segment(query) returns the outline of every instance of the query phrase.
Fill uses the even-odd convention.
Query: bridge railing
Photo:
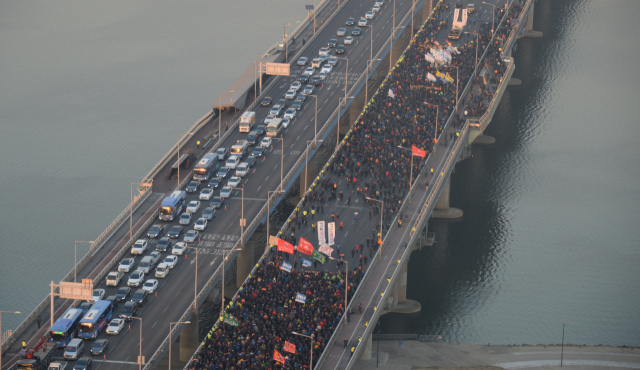
[[[528,16],[529,9],[534,0],[527,0],[520,15],[517,19],[518,20],[518,24],[512,31],[506,41],[503,45],[503,56],[505,50],[510,50],[517,38],[525,22],[523,22]]]

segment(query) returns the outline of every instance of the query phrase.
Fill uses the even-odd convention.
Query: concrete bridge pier
[[[248,244],[246,240],[244,246],[237,256],[237,268],[236,283],[236,287],[239,288],[248,276],[253,268],[254,266],[254,243],[249,243]]]
[[[495,144],[495,138],[491,136],[482,134],[481,132],[481,134],[477,136],[474,140],[472,144],[477,145],[491,145]]]
[[[360,360],[365,361],[370,360],[372,356],[372,334],[370,334],[361,340],[364,341],[364,349],[361,355]]]
[[[192,323],[186,325],[180,334],[179,343],[180,341],[180,353],[179,357],[181,361],[185,362],[189,360],[194,353],[198,347],[199,316],[196,312],[189,321]]]
[[[532,37],[534,38],[543,36],[543,33],[541,31],[537,31],[533,30],[533,26],[534,8],[535,3],[532,3],[529,12],[527,16],[527,20],[523,34],[518,37]]]
[[[450,194],[450,179],[448,179],[441,194],[439,199],[431,216],[432,218],[447,219],[455,219],[463,217],[463,211],[459,209],[455,208],[449,206]]]
[[[405,314],[416,313],[421,311],[421,303],[411,299],[407,299],[407,264],[405,263],[400,274],[397,279],[395,287],[392,292],[392,300],[395,304],[389,312]]]

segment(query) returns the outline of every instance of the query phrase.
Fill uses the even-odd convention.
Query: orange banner
[[[285,358],[278,351],[274,349],[274,353],[273,360],[274,360],[283,364],[285,363]]]
[[[277,249],[280,253],[280,251],[292,254],[294,253],[294,246],[291,244],[281,239],[278,239],[278,242]]]
[[[314,248],[312,244],[307,240],[306,239],[301,237],[299,242],[298,249],[299,252],[309,255],[313,255]]]
[[[412,152],[414,156],[419,157],[426,157],[426,151],[420,149],[414,145],[412,145]]]
[[[285,340],[284,350],[291,353],[296,353],[296,348],[294,344],[290,342],[286,341]]]

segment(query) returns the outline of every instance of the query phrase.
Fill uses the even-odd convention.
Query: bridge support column
[[[199,344],[198,341],[199,316],[197,313],[191,317],[190,321],[191,323],[186,325],[182,331],[180,335],[180,353],[179,357],[181,361],[185,362],[189,360],[196,350]]]
[[[477,145],[490,145],[495,144],[495,138],[491,136],[487,135],[481,134],[475,138],[472,144]]]
[[[308,169],[303,168],[301,173],[299,177],[300,183],[300,196],[302,197],[305,192],[311,185],[316,177],[317,170],[316,156],[312,156],[308,161],[306,165]],[[317,143],[319,147],[322,143]],[[306,176],[306,183],[305,180],[305,174]],[[310,145],[314,145],[311,142]]]
[[[372,355],[371,351],[372,345],[372,335],[370,334],[361,340],[365,341],[364,342],[364,349],[361,355],[359,360],[364,361],[370,360]]]
[[[461,218],[463,215],[463,211],[457,208],[449,207],[450,193],[450,179],[448,179],[432,214],[431,218],[448,219],[452,219]]]
[[[236,287],[239,288],[250,273],[253,268],[254,264],[254,243],[248,243],[245,239],[245,244],[242,251],[240,251],[237,257],[237,268],[236,283]]]
[[[399,276],[396,284],[398,293],[397,296],[397,300],[398,304],[402,304],[403,303],[407,300],[406,296],[407,280],[407,264],[405,263]]]
[[[534,31],[533,29],[534,7],[535,3],[532,3],[530,7],[529,13],[527,17],[527,21],[525,27],[525,31],[523,35],[520,37],[539,37],[543,36],[543,33],[539,31]]]

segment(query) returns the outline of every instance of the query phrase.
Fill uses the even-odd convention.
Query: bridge
[[[349,138],[351,128],[371,94],[368,84],[384,86],[384,75],[400,58],[411,37],[429,15],[434,4],[430,1],[406,1],[389,2],[372,21],[372,27],[363,27],[355,45],[351,45],[330,78],[307,100],[305,108],[283,133],[283,140],[276,140],[250,174],[218,213],[218,217],[167,278],[161,281],[157,296],[153,296],[140,312],[141,321],[133,320],[131,330],[110,339],[111,347],[106,360],[98,360],[101,367],[137,366],[138,353],[145,357],[144,368],[156,367],[168,351],[171,342],[179,338],[179,358],[182,363],[189,361],[198,347],[199,308],[208,300],[214,300],[219,295],[223,253],[238,248],[242,251],[231,252],[226,268],[235,260],[238,287],[255,267],[253,244],[246,243],[260,224],[268,222],[268,214],[283,199],[284,193],[298,180],[302,194],[317,186],[315,154],[344,144],[332,136]],[[404,201],[400,212],[411,216],[403,229],[387,228],[382,245],[368,264],[366,275],[349,307],[353,310],[354,302],[363,304],[363,314],[348,324],[341,322],[331,340],[332,347],[327,349],[315,367],[352,366],[351,358],[366,358],[370,347],[371,329],[381,313],[392,310],[409,312],[417,308],[406,297],[406,262],[413,246],[428,242],[428,233],[424,230],[428,217],[435,211],[451,214],[448,204],[448,178],[456,162],[467,154],[469,145],[480,136],[489,123],[514,67],[509,55],[516,38],[531,27],[526,18],[532,19],[532,2],[528,1],[520,23],[504,43],[503,57],[510,69],[499,85],[490,107],[483,116],[467,119],[462,128],[456,128],[448,119],[439,137],[457,133],[461,139],[451,141],[441,140],[424,164],[425,168],[435,168],[435,176],[426,178],[424,173],[416,174],[414,185]],[[245,136],[237,133],[238,115],[245,110],[255,110],[259,121],[266,116],[268,110],[257,106],[263,96],[281,97],[303,71],[292,62],[292,76],[268,78],[262,94],[247,99],[243,109],[223,112],[214,109],[193,125],[179,141],[136,187],[138,192],[130,204],[92,244],[91,250],[62,281],[72,281],[76,277],[93,279],[94,287],[105,289],[107,296],[114,294],[115,288],[105,287],[104,277],[127,255],[133,242],[144,235],[150,226],[157,222],[158,203],[176,187],[183,188],[192,176],[185,168],[175,181],[169,177],[176,159],[185,154],[197,158],[220,147],[228,147]],[[313,58],[349,17],[359,18],[372,5],[351,1],[324,1],[317,5],[315,19],[311,16],[295,30],[287,41],[291,62],[302,56]],[[12,334],[2,338],[3,368],[14,365],[23,339],[31,346],[46,333],[51,324],[46,312],[57,318],[70,306],[77,306],[80,302],[55,298],[55,289]],[[363,216],[357,226],[353,220],[351,236],[344,234],[344,245],[350,244],[360,228],[365,234],[375,228],[375,222],[364,218],[369,206],[358,202],[355,195],[353,205],[335,202],[333,210],[348,213],[359,208]],[[348,357],[334,339],[344,337],[357,341],[356,355]],[[285,57],[275,47],[266,52],[276,61]],[[460,102],[464,100],[473,87],[467,85],[460,94]],[[286,236],[292,226],[289,221],[277,234]],[[263,263],[271,252],[267,250],[257,263]],[[41,329],[34,320],[41,315],[43,320]],[[320,177],[329,168],[327,163],[320,172]],[[141,344],[138,338],[140,329],[144,335]],[[340,184],[346,195],[350,193],[344,184]],[[247,222],[240,228],[242,214]],[[426,181],[430,182],[428,188],[419,185]],[[340,98],[345,98],[343,105],[338,106]],[[205,148],[195,144],[200,140]]]

